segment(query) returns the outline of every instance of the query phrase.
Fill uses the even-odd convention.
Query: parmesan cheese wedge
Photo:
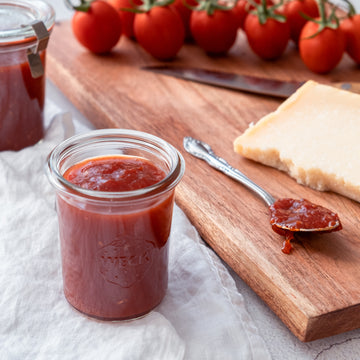
[[[299,183],[321,191],[333,191],[360,202],[360,95],[352,93],[329,86],[319,84],[313,81],[308,81],[300,89],[281,104],[275,112],[269,114],[250,127],[234,141],[234,148],[236,152],[248,158],[286,172]]]

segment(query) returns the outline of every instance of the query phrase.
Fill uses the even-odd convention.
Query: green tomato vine
[[[236,5],[236,0],[230,2],[225,5],[221,4],[219,0],[200,0],[196,6],[192,6],[186,3],[186,1],[184,2],[185,6],[194,11],[204,11],[210,16],[214,14],[215,10],[229,11],[230,10]]]
[[[258,16],[259,22],[260,24],[264,25],[267,21],[270,18],[274,19],[280,22],[286,22],[287,18],[283,15],[278,13],[277,10],[283,5],[284,1],[284,0],[278,1],[280,2],[276,4],[271,6],[268,6],[266,0],[262,0],[259,4],[252,0],[248,0],[248,1],[255,9],[249,12]]]

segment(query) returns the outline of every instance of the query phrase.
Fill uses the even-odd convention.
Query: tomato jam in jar
[[[45,68],[46,48],[50,33],[53,27],[55,18],[54,10],[47,3],[37,0],[20,0],[6,1],[0,0],[0,150],[18,150],[36,143],[44,136],[43,115],[45,88]]]
[[[71,305],[84,314],[103,320],[122,320],[135,318],[146,314],[159,304],[165,295],[168,282],[168,252],[175,188],[183,176],[185,164],[181,154],[172,146],[160,138],[139,131],[109,129],[92,131],[88,134],[75,136],[58,145],[49,155],[46,168],[48,177],[56,192],[62,262],[63,281],[65,297]]]

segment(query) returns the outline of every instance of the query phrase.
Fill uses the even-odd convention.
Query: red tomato
[[[346,51],[354,61],[358,64],[360,64],[360,14],[357,14],[348,18],[347,18],[341,22],[340,27],[345,35],[346,41]]]
[[[156,6],[144,13],[138,13],[135,15],[134,26],[134,30],[135,36],[138,42],[146,51],[159,60],[169,60],[175,57],[184,43],[185,33],[184,25],[180,16],[174,9],[168,6]]]
[[[246,34],[249,45],[254,52],[260,57],[265,60],[274,60],[280,57],[286,49],[290,36],[290,27],[287,21],[285,22],[281,22],[272,18],[268,18],[264,24],[260,23],[257,15],[250,13],[246,18],[244,25],[244,29]]]
[[[300,56],[306,66],[312,71],[316,73],[327,73],[337,66],[341,59],[345,50],[345,37],[340,28],[333,29],[326,27],[319,33],[316,36],[312,37],[318,30],[320,24],[310,21],[308,21],[303,28],[300,36],[299,45]]]
[[[89,10],[85,12],[81,11],[76,11],[72,19],[72,26],[73,32],[78,41],[86,48],[95,53],[104,53],[108,52],[116,45],[120,38],[122,32],[120,15],[110,4],[100,0],[98,0],[91,3]]]
[[[109,4],[113,6],[118,12],[120,16],[121,20],[122,28],[122,33],[126,36],[130,38],[134,38],[133,24],[135,15],[135,13],[128,11],[122,10],[120,9],[134,8],[134,6],[143,4],[141,0],[107,0]]]
[[[235,42],[237,36],[238,24],[235,14],[229,10],[224,10],[216,9],[211,16],[205,10],[197,11],[193,11],[190,18],[190,26],[191,32],[196,43],[209,54],[224,54],[232,47]]]
[[[293,0],[286,3],[284,7],[284,14],[287,18],[290,26],[292,40],[296,43],[298,43],[301,31],[303,27],[307,21],[301,14],[302,12],[312,18],[315,18],[319,17],[319,11],[318,6],[315,0]]]
[[[192,37],[190,27],[190,17],[192,12],[191,8],[187,7],[184,3],[184,1],[188,5],[192,6],[196,6],[198,1],[194,0],[175,0],[170,6],[176,9],[181,17],[183,21],[185,29],[185,35],[186,39],[191,39]]]
[[[249,2],[248,4],[247,0],[238,0],[232,10],[236,16],[238,23],[238,27],[241,28],[243,27],[245,20],[246,17],[248,13]]]

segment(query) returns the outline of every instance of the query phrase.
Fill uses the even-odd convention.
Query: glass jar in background
[[[159,304],[165,295],[168,282],[168,259],[169,237],[172,219],[175,188],[183,176],[185,165],[181,154],[172,146],[160,138],[138,131],[111,129],[107,130],[95,130],[87,134],[75,136],[58,145],[49,155],[46,169],[49,180],[56,190],[62,262],[63,284],[65,296],[69,303],[79,311],[89,316],[104,320],[120,320],[136,318],[146,314]],[[68,180],[67,173],[80,165],[81,172],[92,171],[81,165],[103,159],[111,159],[118,157],[149,162],[161,172],[162,176],[151,185],[124,191],[94,190],[76,185]],[[119,176],[134,179],[133,171],[138,171],[134,181],[144,181],[144,172],[131,167]],[[105,180],[108,168],[104,168],[104,177],[100,181]],[[118,180],[119,172],[110,182]]]
[[[43,138],[44,133],[43,114],[45,91],[45,68],[46,48],[50,33],[54,25],[55,13],[51,6],[41,0],[18,0],[6,1],[0,0],[0,150],[18,150],[36,143]]]

